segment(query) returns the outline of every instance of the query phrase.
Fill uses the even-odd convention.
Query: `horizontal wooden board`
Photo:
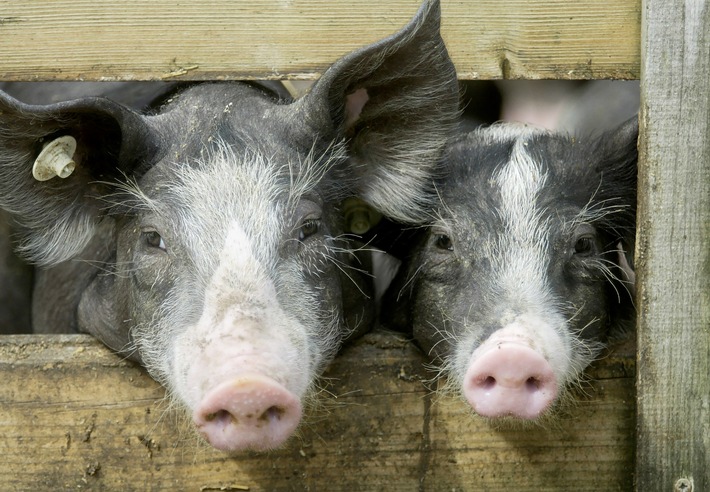
[[[632,484],[634,429],[634,349],[617,350],[593,366],[588,374],[595,381],[585,386],[587,395],[554,426],[524,430],[493,430],[486,422],[472,416],[464,403],[451,397],[434,396],[425,383],[432,375],[423,368],[423,358],[412,344],[393,334],[377,332],[362,338],[338,357],[324,377],[318,408],[311,409],[301,431],[284,449],[268,453],[228,457],[197,442],[179,411],[171,410],[162,390],[141,368],[120,359],[88,336],[0,336],[0,453],[3,463],[0,473],[0,490],[156,490],[231,491],[316,490],[341,491],[402,490],[629,490]]]
[[[137,0],[116,2],[104,0],[35,0],[28,2],[0,0],[0,80],[43,80],[266,79],[316,79],[338,56],[387,36],[399,30],[417,10],[420,0],[362,1],[336,0],[325,2],[314,0],[241,0],[237,2],[198,0],[179,2],[172,0]],[[443,34],[461,79],[538,78],[587,79],[596,78],[639,78],[640,0],[443,0]]]

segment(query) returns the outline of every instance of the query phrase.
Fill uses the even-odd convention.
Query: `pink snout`
[[[250,450],[259,451],[272,449],[281,445],[290,437],[300,422],[302,411],[300,400],[293,394],[277,382],[263,375],[254,374],[244,376],[222,383],[207,394],[194,412],[193,420],[198,430],[209,443],[216,448],[225,451],[235,451]]]
[[[557,380],[548,361],[531,347],[515,341],[496,342],[479,354],[475,352],[464,379],[464,394],[468,402],[479,415],[490,417],[510,416],[528,420],[535,419],[548,409],[557,396]]]

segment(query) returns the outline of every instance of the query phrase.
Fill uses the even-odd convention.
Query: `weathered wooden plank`
[[[665,0],[645,0],[643,6],[641,116],[638,241],[636,255],[639,286],[637,485],[639,491],[667,490],[692,491],[710,490],[710,24],[710,5],[707,1],[669,2]]]
[[[335,0],[325,3],[315,0],[244,0],[237,2],[206,0],[179,2],[172,0],[145,0],[121,2],[102,0],[38,0],[28,1],[0,0],[0,80],[146,80],[166,78],[204,79],[258,79],[271,78],[314,79],[337,58],[354,49],[394,33],[416,12],[421,0],[363,1]],[[640,0],[443,0],[443,34],[461,79],[485,78],[638,78],[640,17]]]
[[[0,490],[203,490],[343,490],[628,490],[632,481],[634,416],[633,350],[619,351],[596,364],[589,374],[598,380],[587,387],[588,395],[556,428],[496,431],[482,421],[472,418],[462,401],[433,397],[423,381],[432,376],[422,368],[422,357],[412,345],[392,334],[374,333],[363,338],[338,357],[326,375],[328,387],[321,396],[321,404],[285,449],[264,455],[247,455],[232,459],[199,444],[185,428],[184,420],[162,400],[163,390],[138,367],[117,357],[88,336],[0,336],[0,449],[3,465],[0,475]]]

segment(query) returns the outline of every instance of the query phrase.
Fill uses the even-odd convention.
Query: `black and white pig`
[[[578,382],[582,371],[599,353],[612,327],[633,316],[633,306],[622,264],[633,248],[635,229],[638,120],[634,118],[597,138],[579,138],[517,124],[497,124],[457,137],[449,145],[443,162],[444,176],[436,182],[441,204],[432,211],[430,224],[416,233],[404,255],[405,260],[384,301],[383,320],[392,327],[413,330],[414,339],[436,359],[450,389],[463,396],[477,414],[501,421],[534,421],[553,416],[565,388]]]
[[[135,109],[145,110],[151,107],[154,102],[166,97],[177,89],[179,82],[88,82],[82,81],[62,82],[58,81],[34,82],[0,82],[0,90],[20,101],[29,104],[48,104],[91,96],[101,96],[106,97]],[[15,220],[5,211],[0,208],[0,334],[32,333],[31,320],[33,281],[34,268],[15,253],[15,241],[17,234]],[[42,319],[53,314],[40,310],[37,314],[40,324],[47,326]],[[57,329],[67,328],[58,325],[59,320],[53,319],[52,323]],[[278,82],[267,81],[272,85]]]
[[[347,197],[359,197],[387,217],[410,221],[426,206],[431,171],[455,122],[459,98],[455,72],[439,33],[439,2],[429,0],[399,33],[347,55],[329,68],[308,94],[292,103],[248,83],[199,83],[175,95],[153,114],[145,115],[105,98],[89,98],[43,106],[26,105],[0,94],[0,206],[14,214],[27,232],[20,251],[43,268],[34,293],[33,321],[36,331],[62,331],[66,326],[95,335],[109,347],[140,363],[188,409],[198,431],[212,446],[225,451],[264,450],[280,446],[296,429],[315,380],[345,338],[368,329],[373,310],[368,295],[369,278],[359,270],[338,204]]]

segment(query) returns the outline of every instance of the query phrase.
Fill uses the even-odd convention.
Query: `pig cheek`
[[[412,323],[414,338],[425,353],[445,362],[450,358],[454,351],[455,342],[463,329],[462,322],[466,313],[460,313],[462,306],[470,306],[476,299],[471,299],[470,290],[460,287],[462,272],[464,276],[475,275],[469,270],[462,270],[461,265],[454,261],[448,261],[435,265],[424,273],[414,287],[415,294]]]
[[[169,271],[167,265],[156,262],[134,262],[136,266],[132,273],[128,273],[126,277],[131,279],[130,290],[132,319],[134,325],[146,326],[155,322],[160,312],[167,304],[167,295],[174,290],[174,272]]]
[[[609,324],[609,298],[615,298],[617,294],[613,287],[606,283],[603,274],[592,270],[585,271],[574,276],[565,276],[564,289],[558,297],[570,301],[562,304],[565,316],[570,322],[569,331],[582,341],[600,341],[606,336],[605,331]],[[611,288],[611,292],[606,291]]]

